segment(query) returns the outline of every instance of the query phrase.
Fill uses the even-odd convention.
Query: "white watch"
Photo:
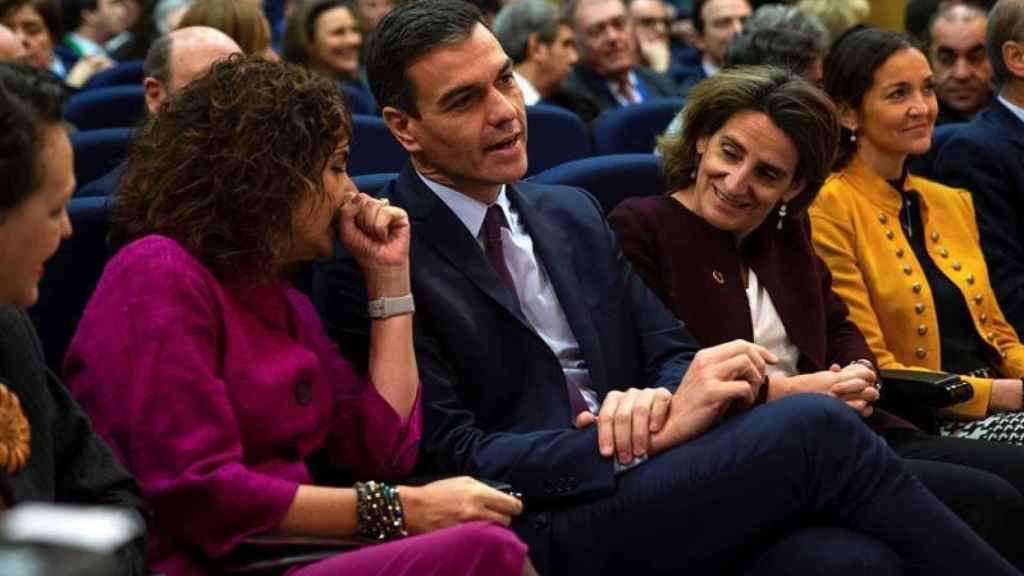
[[[413,297],[411,293],[404,296],[393,298],[386,297],[368,301],[368,314],[371,319],[386,319],[395,316],[414,313],[415,309]]]

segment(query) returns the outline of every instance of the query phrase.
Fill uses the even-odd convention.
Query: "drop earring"
[[[784,219],[787,214],[787,205],[785,201],[780,205],[778,215],[777,230],[782,230],[784,225]]]
[[[850,142],[852,143],[856,143],[857,139],[856,133],[851,132],[850,138]]]

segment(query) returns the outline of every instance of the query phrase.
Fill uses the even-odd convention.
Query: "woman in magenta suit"
[[[531,574],[524,545],[502,526],[522,510],[519,501],[469,478],[455,478],[415,487],[379,483],[408,473],[414,464],[420,432],[419,382],[412,345],[412,312],[408,268],[409,224],[405,212],[357,192],[345,171],[351,137],[350,115],[334,85],[293,65],[237,56],[221,63],[174,98],[142,131],[134,146],[115,201],[115,236],[124,244],[108,265],[79,326],[64,365],[70,388],[137,480],[158,517],[148,556],[153,570],[171,575],[209,573],[247,537],[268,532],[304,536],[363,536],[387,542],[298,569],[302,574]],[[298,262],[332,254],[336,239],[356,258],[368,278],[372,340],[367,374],[358,374],[327,338],[311,302],[284,279]],[[318,484],[321,473],[364,481],[349,489]]]

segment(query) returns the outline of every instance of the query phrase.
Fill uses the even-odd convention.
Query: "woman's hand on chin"
[[[356,193],[340,207],[340,239],[356,260],[366,275],[370,298],[405,296],[410,292],[409,269],[410,225],[406,212],[400,208],[389,205],[388,200],[379,200],[362,193]]]

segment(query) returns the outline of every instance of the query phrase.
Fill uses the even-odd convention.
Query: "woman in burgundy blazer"
[[[1023,563],[1013,536],[1024,524],[1024,473],[1009,460],[1020,461],[1024,453],[1008,445],[935,436],[924,433],[902,419],[872,407],[879,397],[873,355],[856,326],[847,317],[847,306],[831,288],[831,275],[810,244],[810,224],[805,212],[828,173],[839,133],[832,103],[821,92],[801,79],[775,69],[726,70],[694,88],[682,117],[684,131],[659,143],[670,194],[627,199],[608,218],[635,270],[705,347],[742,338],[770,348],[782,360],[769,371],[770,379],[760,403],[797,393],[831,394],[862,414],[928,487],[1018,567]]]

